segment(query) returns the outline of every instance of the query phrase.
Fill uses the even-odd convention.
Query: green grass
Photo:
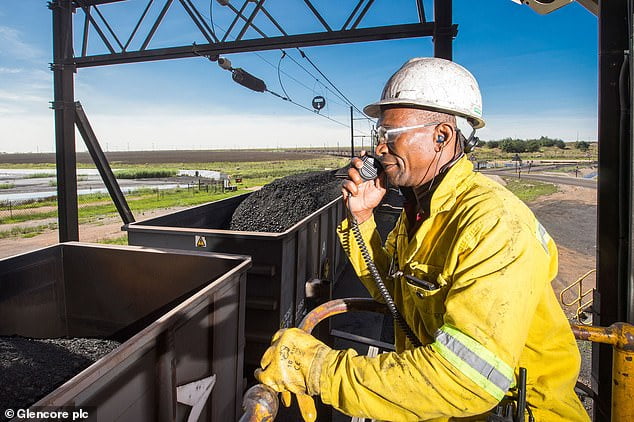
[[[557,186],[549,183],[531,180],[522,180],[520,179],[503,177],[506,183],[506,187],[520,199],[525,202],[531,202],[541,196],[554,193],[558,191]]]
[[[128,245],[128,238],[127,233],[119,237],[107,239],[102,239],[97,242],[99,243],[105,244],[120,245]]]
[[[56,177],[56,173],[32,173],[24,176],[24,178],[28,179],[39,178],[45,178]]]
[[[566,149],[560,149],[556,147],[542,147],[539,152],[524,152],[519,154],[522,161],[531,160],[542,160],[565,159],[570,160],[574,159],[581,160],[587,159],[598,160],[598,147],[597,143],[592,143],[588,152],[584,152],[575,148],[573,144],[569,143]],[[492,161],[496,160],[505,161],[510,161],[516,154],[504,152],[499,148],[489,148],[485,147],[477,147],[473,152],[469,154],[474,156],[481,161],[487,160]]]
[[[39,220],[49,218],[57,217],[57,210],[43,211],[37,211],[36,207],[33,212],[24,212],[24,213],[13,211],[12,215],[4,217],[0,217],[0,224],[12,224],[35,220]],[[2,209],[4,215],[6,213],[5,209]]]
[[[153,178],[162,178],[173,177],[177,175],[178,171],[174,169],[142,168],[135,168],[133,169],[119,170],[114,172],[115,177],[118,179],[130,179]]]
[[[29,238],[37,235],[46,231],[53,230],[57,228],[57,223],[50,223],[41,225],[24,227],[15,227],[9,230],[0,231],[0,239],[15,237]]]
[[[242,188],[235,192],[215,193],[202,190],[178,188],[179,189],[164,190],[160,191],[144,190],[132,196],[126,197],[129,206],[133,213],[138,213],[155,209],[192,206],[222,199],[247,192]],[[109,199],[89,204],[79,205],[78,215],[81,223],[89,223],[103,218],[117,215],[117,211],[114,205]],[[40,210],[42,206],[28,208],[17,206],[13,210],[13,216],[0,217],[0,224],[11,224],[57,217],[57,209]],[[44,203],[50,206],[56,203]]]
[[[315,159],[305,160],[258,162],[227,162],[187,163],[162,167],[160,171],[169,171],[171,175],[175,175],[178,168],[185,168],[218,171],[229,174],[232,178],[239,175],[244,180],[237,184],[233,182],[238,188],[237,192],[215,193],[211,184],[208,193],[204,188],[198,191],[197,186],[193,189],[180,188],[167,190],[143,189],[126,194],[126,199],[133,214],[138,215],[143,212],[162,208],[189,207],[249,192],[249,188],[266,185],[276,179],[294,174],[342,167],[350,163],[348,158],[320,157]],[[0,203],[0,224],[12,224],[57,217],[57,202],[55,198],[47,198],[32,201],[28,203],[12,204],[12,216],[8,216],[8,206]],[[78,196],[80,224],[84,224],[119,215],[107,192]],[[16,228],[3,232],[0,236],[8,237],[36,235],[50,226],[41,224],[40,228]],[[150,174],[156,170],[157,164],[151,166],[137,165],[128,169],[132,175]]]
[[[10,189],[14,187],[15,187],[15,185],[11,183],[1,183],[0,185],[0,189]]]

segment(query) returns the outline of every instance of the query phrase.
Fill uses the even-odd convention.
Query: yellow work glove
[[[305,421],[312,422],[316,420],[316,412],[314,402],[310,396],[320,394],[319,382],[322,365],[326,356],[332,349],[302,330],[295,328],[279,330],[273,337],[272,344],[264,354],[261,360],[261,369],[255,370],[255,376],[260,383],[264,384],[281,393],[283,403],[286,407],[290,406],[290,393],[296,394],[301,413]]]

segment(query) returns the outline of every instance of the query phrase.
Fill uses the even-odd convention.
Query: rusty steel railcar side
[[[330,282],[322,299],[326,300],[331,297],[332,285],[341,273],[347,261],[336,235],[336,227],[345,216],[345,209],[341,198],[335,199],[281,233],[237,231],[228,229],[234,211],[249,194],[244,194],[151,219],[124,225],[130,245],[138,245],[243,254],[253,257],[253,265],[247,276],[246,321],[245,331],[246,337],[245,362],[250,365],[257,365],[274,332],[281,327],[295,326],[310,308],[305,293],[305,285],[308,280],[319,279]]]
[[[204,404],[200,420],[224,421],[235,420],[241,415],[239,399],[243,390],[244,313],[246,273],[251,264],[250,257],[177,250],[163,250],[124,246],[94,245],[77,242],[69,242],[0,260],[0,335],[15,335],[38,338],[76,337],[116,338],[123,342],[120,346],[79,373],[34,404],[32,408],[69,406],[88,409],[92,421],[161,421],[186,420],[193,407],[182,403],[179,387],[215,376],[215,383],[209,396],[200,398]]]

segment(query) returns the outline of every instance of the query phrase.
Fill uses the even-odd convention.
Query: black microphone
[[[365,155],[361,157],[363,164],[362,169],[359,169],[359,173],[362,179],[366,181],[372,180],[377,178],[380,170],[382,172],[382,167],[379,160],[370,155]]]
[[[379,173],[384,170],[379,160],[374,157],[370,155],[365,155],[359,158],[364,162],[362,168],[358,169],[359,174],[364,181],[368,181],[377,178]],[[334,175],[335,177],[344,179],[348,178],[348,170],[351,166],[347,166],[336,171]]]

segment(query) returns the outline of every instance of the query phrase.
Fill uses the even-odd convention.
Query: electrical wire
[[[275,96],[285,101],[287,101],[293,104],[314,114],[325,118],[338,124],[348,128],[351,127],[347,124],[339,121],[328,116],[317,113],[314,110],[307,107],[288,98],[281,95],[280,94],[270,90],[267,87],[266,91]]]
[[[324,78],[344,99],[358,112],[367,117],[365,118],[372,119],[368,116],[346,97],[330,80],[313,62],[305,53],[304,51],[299,48],[297,48],[301,56],[307,60]]]
[[[422,344],[405,320],[396,307],[393,299],[383,281],[377,268],[370,255],[360,230],[358,222],[348,207],[346,207],[353,234],[368,269],[375,282],[376,286],[380,293],[397,325],[403,332],[411,344],[415,347],[421,347]]]
[[[279,49],[282,53],[277,66],[269,61],[263,56],[255,51],[254,54],[266,63],[277,70],[278,80],[282,89],[284,96],[267,89],[268,92],[277,97],[304,109],[334,122],[338,124],[349,128],[351,126],[323,114],[317,113],[314,110],[292,100],[286,90],[281,79],[281,74],[285,75],[308,90],[312,89],[308,86],[281,69],[281,60],[287,56],[317,82],[339,99],[345,102],[363,115],[367,117],[367,115],[357,108],[316,66],[306,55],[303,51],[297,48],[301,55],[308,60],[311,64],[334,88],[339,94],[335,92],[322,82],[288,53],[283,49]],[[209,15],[209,19],[214,35],[216,27],[226,32],[226,29],[213,23],[213,4],[214,0],[210,0]],[[329,98],[329,101],[342,106],[347,106],[340,103]],[[368,134],[355,128],[354,130],[358,133],[369,136]],[[202,56],[195,52],[193,53]],[[312,90],[314,92],[314,87]]]
[[[314,87],[312,88],[297,79],[288,73],[282,70],[281,73],[283,74],[308,90],[314,93]],[[268,64],[275,68],[276,66],[264,58],[263,56],[256,52],[253,53],[255,54]],[[343,107],[347,107],[347,104],[343,104],[337,101],[332,100],[331,98],[327,97],[328,100]],[[292,60],[297,63],[292,56],[282,49],[279,50]],[[319,83],[327,89],[329,89],[325,85],[315,78],[318,83]],[[346,100],[341,100],[344,101]]]
[[[281,67],[281,63],[285,56],[286,56],[286,52],[282,50],[282,54],[280,58],[278,63],[277,70],[278,80],[281,87],[286,97],[290,99],[290,96],[285,89],[281,79],[280,69]]]
[[[209,19],[212,31],[213,34],[216,35],[215,32],[215,26],[213,20],[213,6],[214,0],[210,0],[209,11]]]
[[[288,53],[288,57],[310,76],[318,83],[337,97],[342,101],[346,102],[346,105],[352,105],[351,103],[330,88],[322,82],[299,62],[289,54]]]
[[[351,106],[361,114],[371,120],[373,120],[366,115],[340,91],[310,59],[301,49],[297,48],[303,58],[307,59],[312,65],[336,91],[334,91],[321,81],[313,74],[291,55],[287,53],[284,49],[280,49],[281,52],[286,55],[303,70],[320,84],[327,90],[337,97],[337,98],[346,103],[345,105],[331,99],[328,99],[331,101],[342,106]],[[212,12],[213,0],[210,0],[210,21],[212,28],[217,27],[226,32],[226,30],[220,26],[213,23]],[[282,71],[282,73],[310,91],[310,87],[309,87],[290,75],[286,72]],[[261,55],[256,52],[253,52],[261,59],[276,69],[276,66],[267,60]]]

